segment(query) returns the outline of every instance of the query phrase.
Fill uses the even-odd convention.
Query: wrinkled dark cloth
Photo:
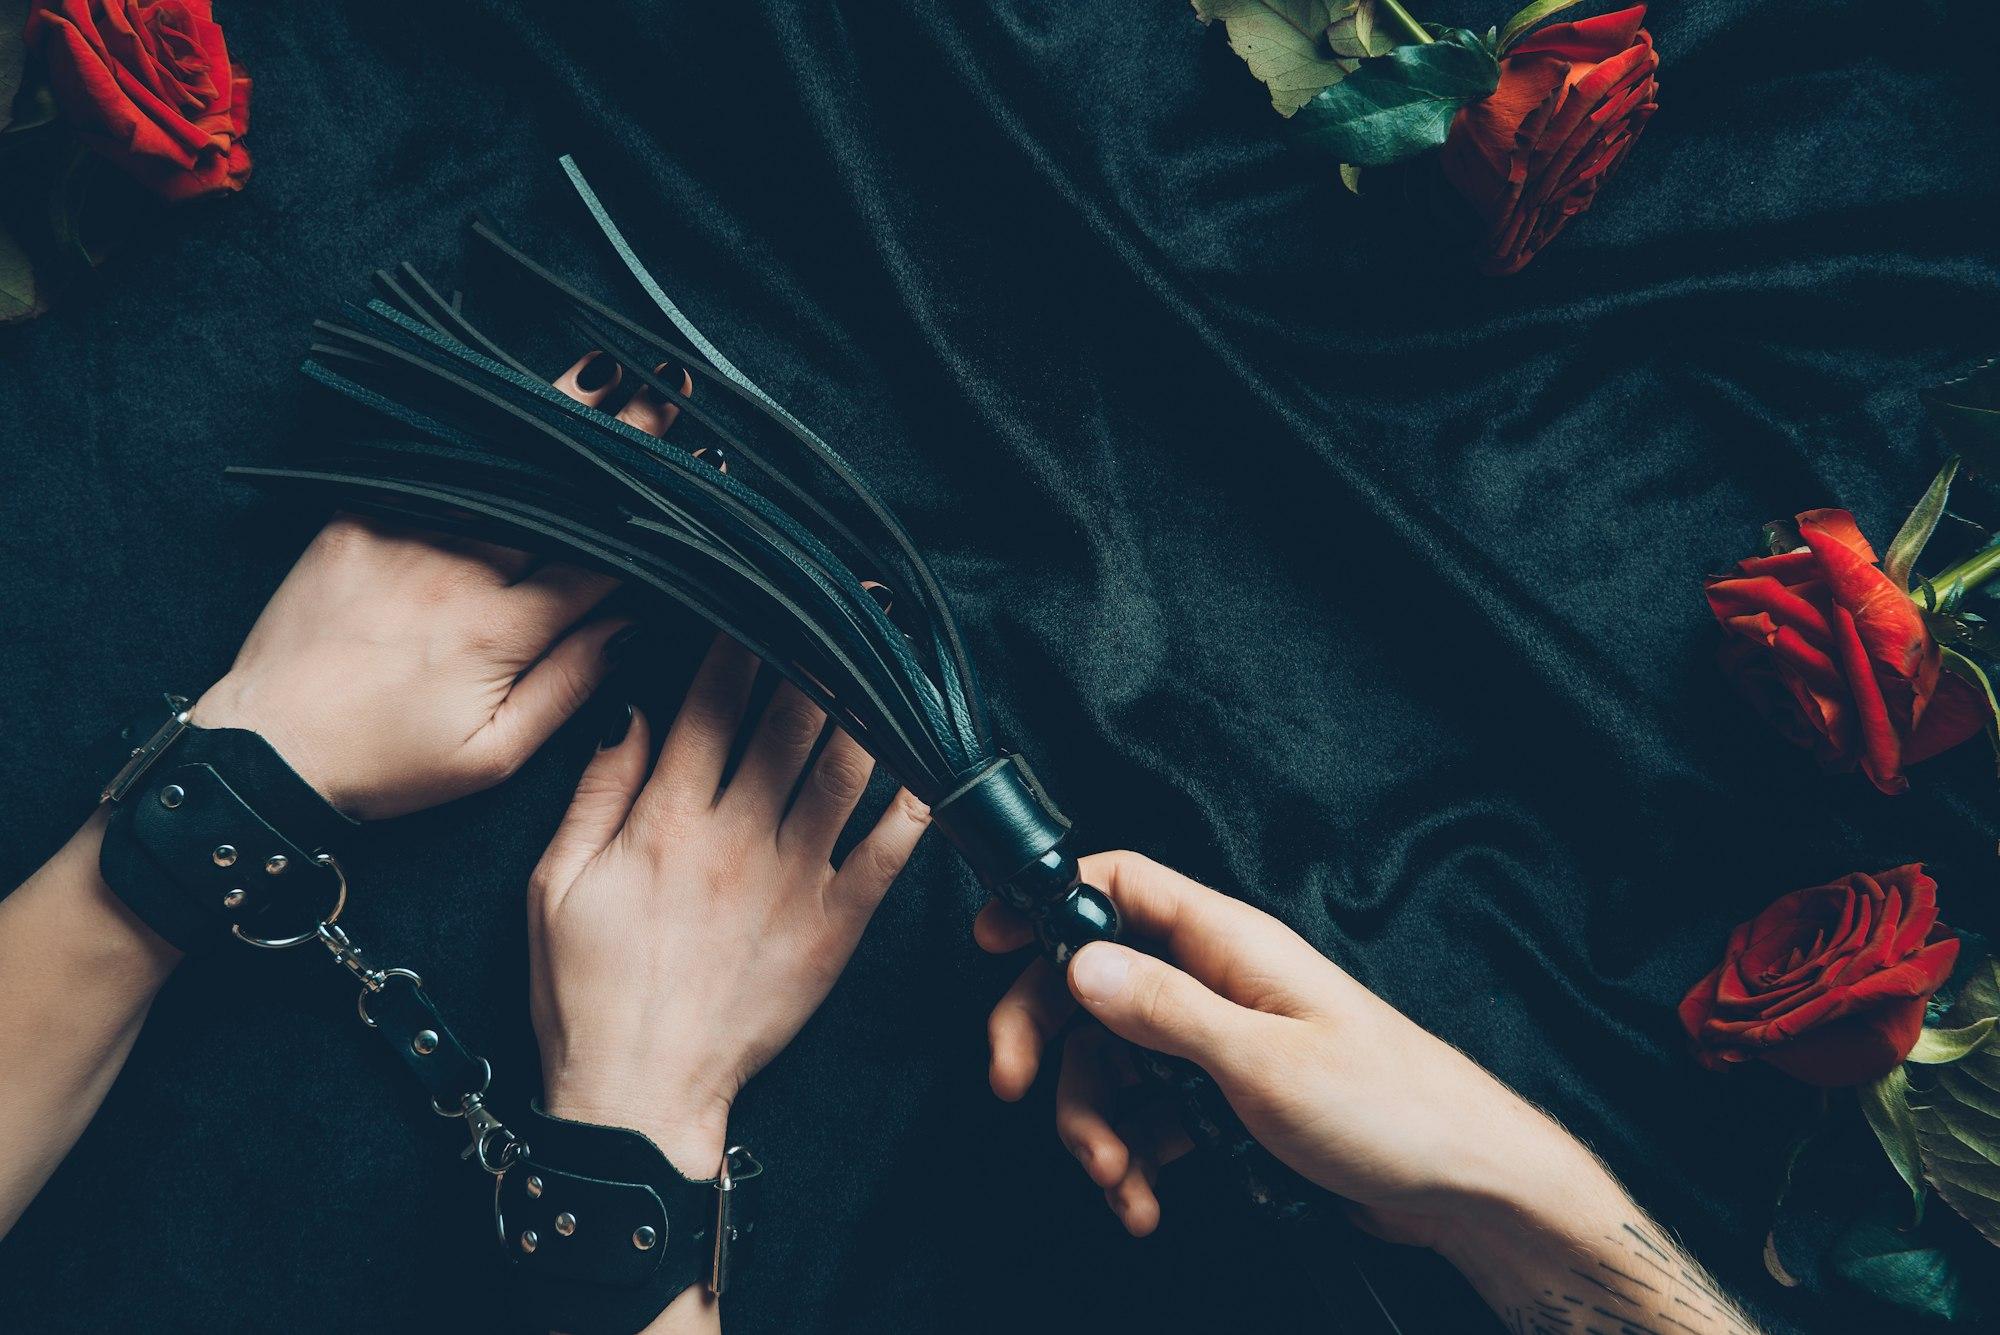
[[[1907,797],[1818,773],[1723,686],[1698,578],[1750,550],[1761,520],[1839,503],[1883,544],[1942,456],[1914,394],[2000,344],[2000,121],[1991,112],[1992,8],[1729,2],[1654,10],[1663,109],[1600,202],[1517,278],[1481,281],[1293,147],[1243,64],[1177,0],[917,5],[229,5],[218,15],[259,89],[256,177],[241,196],[180,210],[55,314],[0,336],[3,610],[5,884],[27,875],[89,809],[79,750],[145,691],[216,678],[315,521],[219,479],[223,463],[280,456],[313,427],[322,400],[295,372],[313,317],[364,293],[369,268],[403,259],[453,273],[462,218],[478,206],[642,314],[593,247],[553,160],[574,151],[669,289],[726,351],[864,466],[928,548],[965,617],[1007,738],[1028,752],[1091,846],[1131,845],[1282,915],[1359,978],[1564,1119],[1776,1330],[1894,1329],[1897,1319],[1835,1290],[1780,1290],[1759,1264],[1782,1152],[1813,1096],[1772,1073],[1705,1074],[1688,1056],[1672,1006],[1741,920],[1778,893],[1862,867],[1928,860],[1947,922],[1992,930],[1996,785],[1977,743],[1915,769]],[[906,872],[825,1008],[743,1099],[736,1125],[770,1163],[761,1274],[728,1302],[737,1331],[1341,1330],[1315,1293],[1330,1243],[1280,1239],[1199,1164],[1169,1170],[1162,1232],[1128,1241],[1052,1134],[1050,1080],[1014,1108],[986,1092],[982,1019],[1014,970],[970,944],[975,884],[935,837]],[[183,967],[162,994],[103,1112],[0,1250],[6,1328],[31,1332],[504,1329],[483,1175],[356,1019],[339,971],[305,954]],[[381,963],[414,966],[495,1070],[502,1109],[533,1092],[522,887],[595,735],[583,719],[501,790],[382,827],[352,859],[351,932]],[[1481,1329],[1481,1310],[1436,1262],[1404,1251],[1374,1261],[1383,1295],[1409,1332]],[[660,616],[661,666],[619,686],[667,709],[703,634]],[[1446,0],[1423,17],[1483,29],[1509,10]]]

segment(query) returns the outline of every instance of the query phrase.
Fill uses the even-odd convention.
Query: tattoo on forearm
[[[1756,1329],[1698,1268],[1649,1222],[1623,1224],[1619,1233],[1606,1235],[1599,1255],[1566,1267],[1566,1278],[1556,1287],[1546,1287],[1528,1301],[1501,1309],[1503,1324],[1514,1335],[1759,1335]]]

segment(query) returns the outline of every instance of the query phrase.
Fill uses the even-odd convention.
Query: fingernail
[[[634,715],[633,707],[627,702],[617,710],[613,719],[602,735],[598,747],[600,751],[612,749],[624,741],[629,732]]]
[[[618,630],[606,641],[603,652],[608,661],[617,662],[641,629],[636,622],[625,626]]]
[[[576,373],[576,383],[581,390],[587,393],[594,393],[610,385],[618,375],[618,366],[615,360],[600,352],[592,352]]]
[[[1081,949],[1072,961],[1070,969],[1071,981],[1077,993],[1087,1001],[1105,1003],[1115,1000],[1124,988],[1130,971],[1131,962],[1128,952],[1098,942]]]

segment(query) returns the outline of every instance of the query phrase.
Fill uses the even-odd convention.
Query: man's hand
[[[1660,1312],[1701,1335],[1750,1329],[1702,1272],[1649,1221],[1587,1148],[1461,1053],[1415,1025],[1274,918],[1133,853],[1111,853],[1082,859],[1083,876],[1113,899],[1132,934],[1163,951],[1162,960],[1110,942],[1087,945],[1071,960],[1066,978],[1041,960],[1031,965],[991,1014],[991,1083],[1002,1098],[1019,1099],[1035,1076],[1042,1054],[1079,1004],[1103,1024],[1072,1029],[1065,1043],[1057,1096],[1057,1132],[1133,1235],[1151,1233],[1161,1213],[1154,1187],[1159,1167],[1190,1146],[1165,1098],[1120,1114],[1137,1080],[1123,1040],[1194,1061],[1208,1071],[1257,1141],[1303,1176],[1351,1202],[1357,1224],[1391,1241],[1433,1247],[1462,1270],[1512,1329],[1580,1329],[1597,1315],[1645,1329]],[[1032,938],[1026,920],[995,901],[980,915],[974,935],[989,952],[1018,949]]]

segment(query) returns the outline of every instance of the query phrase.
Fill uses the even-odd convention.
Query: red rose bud
[[[1599,187],[1619,166],[1656,107],[1658,57],[1643,23],[1643,5],[1615,13],[1541,28],[1519,41],[1501,58],[1499,84],[1491,94],[1458,110],[1440,157],[1445,179],[1472,205],[1485,230],[1478,244],[1481,271],[1495,275],[1517,272],[1575,216],[1589,208]]]
[[[251,171],[250,155],[240,142],[248,126],[250,80],[230,62],[221,28],[213,21],[211,0],[34,0],[23,36],[30,49],[42,52],[58,108],[84,142],[164,198],[180,200],[240,189]]]
[[[1903,768],[1965,741],[1983,728],[1987,708],[1980,688],[1940,669],[1940,652],[1912,599],[1876,566],[1876,555],[1846,510],[1826,509],[1801,513],[1796,522],[1806,546],[1786,554],[1742,560],[1735,575],[1708,579],[1707,602],[1725,632],[1720,665],[1752,703],[1793,743],[1813,749],[1823,766],[1837,771],[1859,766],[1880,791],[1896,794],[1908,787]]]
[[[1949,977],[1959,952],[1959,941],[1937,919],[1935,882],[1914,863],[1870,876],[1856,872],[1830,884],[1790,893],[1733,931],[1722,963],[1690,990],[1679,1006],[1679,1016],[1702,1064],[1714,1070],[1756,1058],[1812,1085],[1830,1087],[1868,1083],[1898,1066],[1919,1038],[1928,1000]]]

